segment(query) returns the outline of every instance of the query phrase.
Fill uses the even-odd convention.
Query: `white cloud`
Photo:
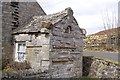
[[[102,12],[106,11],[107,10],[111,10],[111,12],[113,8],[113,11],[116,6],[117,8],[117,4],[119,0],[37,0],[47,14],[51,14],[65,9],[67,7],[71,7],[73,9],[75,18],[76,18],[79,24],[79,26],[85,28],[87,30],[88,34],[95,33],[97,31],[103,30],[102,16]]]

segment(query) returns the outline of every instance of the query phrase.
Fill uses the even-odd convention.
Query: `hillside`
[[[93,34],[86,36],[86,38],[84,40],[85,44],[85,48],[83,49],[87,50],[91,50],[106,51],[114,51],[112,52],[118,51],[118,45],[119,39],[118,41],[119,38],[118,37],[120,33],[120,26],[119,28],[115,28],[101,31],[94,34]]]
[[[116,33],[116,35],[119,31],[120,34],[120,27],[116,28],[105,30],[98,32],[94,34],[91,35],[102,35],[107,34]]]
[[[120,32],[120,26],[119,28],[115,28],[102,31],[101,31],[97,33],[94,34],[96,35],[107,34],[105,33],[110,34],[114,32],[117,33],[119,30]]]

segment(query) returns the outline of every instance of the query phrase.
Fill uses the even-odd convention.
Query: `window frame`
[[[20,62],[24,62],[26,59],[26,43],[24,42],[16,42],[15,45],[15,61]],[[22,44],[22,49],[24,44],[25,44],[25,48],[24,46],[25,49],[22,51],[23,50],[19,51],[18,48],[19,46],[17,45]],[[21,53],[24,57],[24,58],[20,60],[19,57],[19,53]]]

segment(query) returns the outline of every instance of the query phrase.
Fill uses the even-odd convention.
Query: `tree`
[[[114,8],[114,10],[107,11],[107,9],[102,16],[102,19],[105,32],[106,33],[103,33],[107,35],[106,46],[106,50],[113,50],[118,47],[116,46],[118,45],[114,45],[117,44],[117,38],[119,38],[114,36],[116,36],[118,34],[117,25],[118,24],[117,17],[117,12]],[[113,43],[113,40],[114,38],[111,38],[113,37],[115,37],[115,39],[115,43]]]

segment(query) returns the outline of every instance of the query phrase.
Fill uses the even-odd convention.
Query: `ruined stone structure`
[[[30,62],[32,68],[36,70],[40,70],[43,72],[47,71],[50,75],[50,77],[55,78],[68,78],[73,77],[77,78],[82,76],[82,58],[81,54],[83,51],[83,38],[84,36],[82,30],[78,25],[78,24],[76,21],[76,20],[73,15],[73,10],[72,12],[71,8],[66,8],[66,9],[60,12],[53,14],[42,16],[38,16],[34,17],[34,20],[33,20],[26,26],[25,27],[16,29],[13,33],[14,37],[14,46],[18,47],[18,49],[22,46],[26,49],[26,51],[25,53],[17,53],[17,50],[14,51],[15,55],[15,60],[19,62],[20,61],[24,62],[24,60],[27,60],[29,62]],[[21,46],[19,46],[20,44]],[[22,51],[24,52],[24,50]],[[22,56],[19,56],[20,55]]]
[[[27,24],[31,21],[33,16],[46,15],[45,13],[37,2],[2,2],[0,6],[2,9],[2,36],[1,34],[2,38],[2,52],[5,56],[6,54],[5,58],[8,58],[8,62],[10,60],[12,56],[11,56],[13,52],[13,44],[12,40],[13,42],[12,34],[13,30],[19,27],[25,26]],[[9,55],[9,59],[8,57]]]

